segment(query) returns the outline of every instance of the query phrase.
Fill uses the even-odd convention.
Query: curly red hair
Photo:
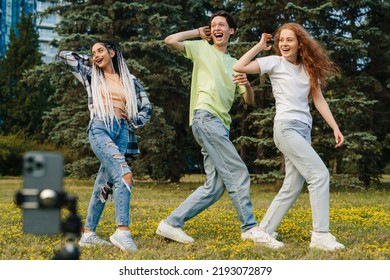
[[[303,26],[296,23],[287,23],[280,26],[275,35],[274,47],[276,54],[281,55],[278,45],[281,31],[284,29],[288,29],[294,32],[297,38],[299,50],[297,60],[298,63],[302,63],[310,78],[311,91],[311,95],[316,94],[320,88],[326,86],[326,76],[338,73],[338,68],[327,55],[325,51],[315,39],[310,36]]]

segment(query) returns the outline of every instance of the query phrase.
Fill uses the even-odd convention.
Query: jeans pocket
[[[280,123],[281,121],[281,126],[282,130],[286,129],[290,129],[291,128],[296,127],[296,126],[298,122],[298,121],[294,119],[292,120],[281,120]]]
[[[104,135],[108,135],[108,131],[103,121],[97,120],[92,120],[89,126],[89,135],[95,137],[99,137]]]
[[[203,115],[202,113],[201,116],[202,121],[207,122],[211,122],[216,120],[219,118],[215,115],[214,115],[211,113],[207,111],[204,111]]]
[[[195,110],[193,120],[197,120],[199,121],[206,122],[214,120],[218,117],[205,110]]]

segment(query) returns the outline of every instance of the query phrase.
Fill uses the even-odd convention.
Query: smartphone
[[[63,155],[59,153],[51,152],[32,151],[26,153],[23,158],[23,192],[26,198],[23,209],[23,231],[28,233],[37,234],[55,234],[61,232],[61,219],[60,206],[46,207],[40,207],[40,202],[44,193],[61,193],[63,190],[63,168],[64,162]]]

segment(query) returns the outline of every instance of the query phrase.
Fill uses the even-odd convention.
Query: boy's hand
[[[211,30],[209,26],[205,26],[198,28],[199,34],[199,35],[201,38],[206,40],[209,41],[211,40]]]
[[[233,82],[240,85],[245,86],[250,86],[250,84],[247,78],[246,74],[242,73],[234,73],[233,76]]]

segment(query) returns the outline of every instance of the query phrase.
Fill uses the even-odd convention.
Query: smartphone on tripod
[[[56,195],[62,193],[63,189],[63,170],[64,160],[62,154],[53,152],[48,152],[32,151],[26,153],[23,158],[23,188],[22,192],[24,197],[23,206],[23,231],[28,233],[37,234],[56,234],[61,232],[61,208],[60,204],[45,205],[45,201],[56,201]]]

